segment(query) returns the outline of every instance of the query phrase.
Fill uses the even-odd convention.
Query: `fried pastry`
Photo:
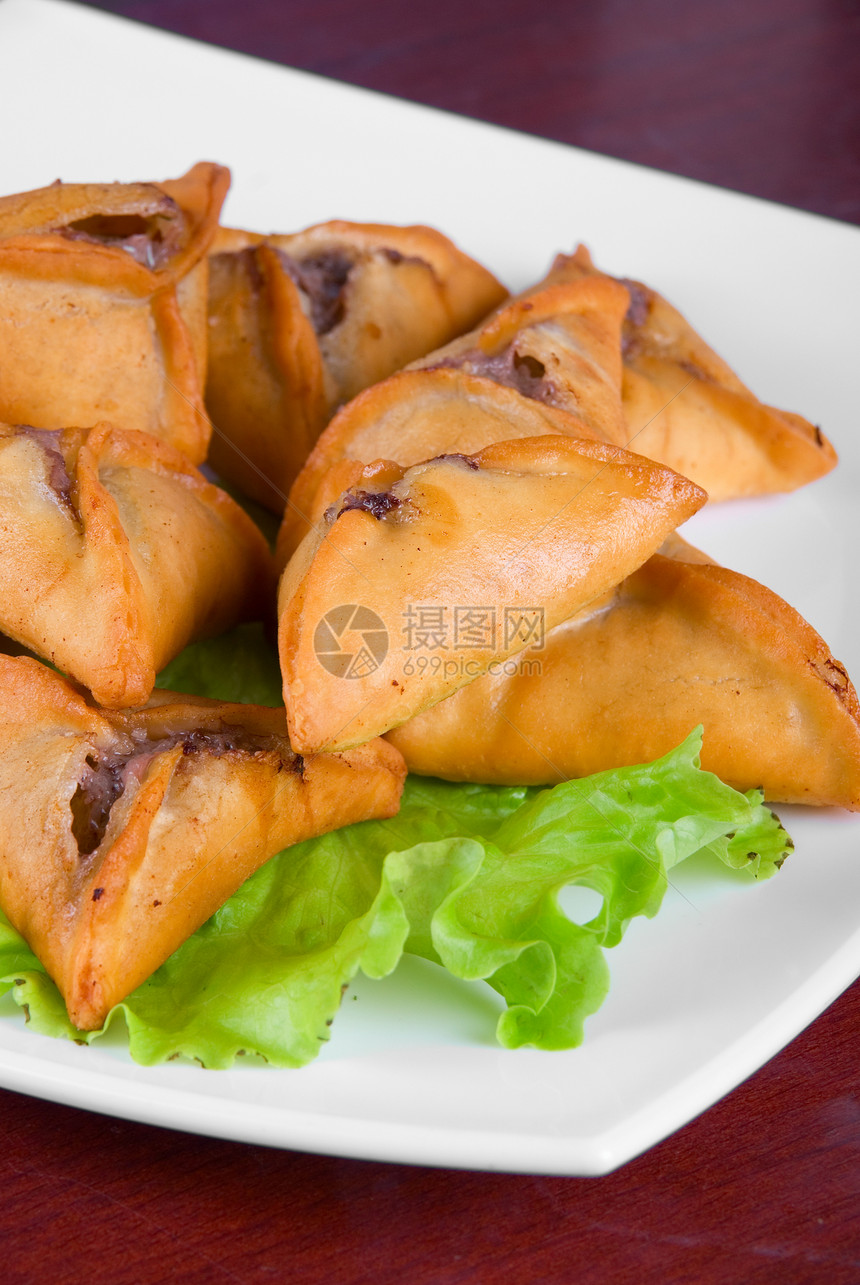
[[[795,414],[764,406],[663,298],[639,283],[615,279],[596,271],[584,246],[571,256],[559,256],[546,279],[501,307],[476,330],[425,357],[344,407],[323,433],[293,486],[277,546],[282,565],[309,529],[315,492],[325,471],[341,459],[395,458],[406,466],[441,452],[476,450],[495,441],[549,431],[607,441],[656,460],[695,480],[713,500],[791,490],[828,472],[836,462],[835,452],[819,430]],[[477,400],[491,414],[482,424]],[[501,433],[499,421],[504,415],[508,427]]]
[[[621,400],[621,329],[629,299],[623,287],[608,278],[596,277],[542,291],[540,286],[499,307],[484,324],[362,394],[344,407],[326,429],[293,485],[278,539],[278,559],[282,566],[312,525],[316,491],[325,472],[343,458],[369,463],[378,458],[394,459],[407,466],[447,452],[475,452],[495,442],[546,434],[561,434],[624,445],[628,436]]]
[[[565,435],[604,442],[606,436],[582,420],[539,399],[525,399],[515,388],[451,367],[399,372],[359,395],[338,413],[321,437],[294,484],[278,535],[277,560],[282,568],[306,534],[316,526],[326,505],[319,499],[323,484],[341,464],[348,470],[351,463],[393,458],[406,467],[436,456],[453,453],[472,454],[496,442],[524,438]]]
[[[390,734],[413,772],[450,779],[503,784],[547,784],[658,758],[676,745],[698,724],[705,726],[701,765],[741,791],[760,786],[770,801],[860,808],[860,705],[846,672],[814,629],[782,599],[750,578],[717,565],[677,538],[586,612],[551,631],[542,652],[532,651],[484,676]]]
[[[282,710],[222,703],[160,691],[152,708],[111,713],[94,709],[70,683],[35,660],[0,658],[0,798],[7,800],[0,812],[0,905],[60,988],[73,1024],[84,1030],[99,1028],[111,1008],[141,983],[265,861],[287,846],[357,821],[396,814],[406,769],[397,750],[378,740],[345,754],[301,758],[291,751]]]
[[[210,458],[214,468],[252,497],[281,514],[292,482],[333,411],[363,389],[477,324],[507,293],[493,276],[434,229],[422,227],[396,227],[333,221],[290,235],[263,236],[223,228],[210,256],[209,334],[210,357],[206,399],[215,429]]]
[[[628,432],[622,444],[685,474],[702,486],[713,500],[791,491],[828,473],[838,462],[834,449],[818,428],[799,415],[764,405],[664,297],[640,282],[624,279],[628,302],[622,337],[624,367],[622,397]],[[545,284],[549,292],[571,288],[584,280],[615,280],[597,271],[585,246],[580,246],[573,256],[559,256]]]
[[[148,436],[103,424],[91,429],[44,430],[0,425],[0,630],[66,671],[92,691],[100,705],[121,706],[142,704],[152,691],[157,671],[193,639],[219,633],[243,619],[263,618],[275,578],[268,547],[260,531],[239,506],[198,472],[182,453]]]
[[[571,280],[545,281],[504,304],[476,330],[412,364],[411,369],[437,370],[454,369],[509,387],[528,398],[572,413],[588,427],[591,435],[618,445],[626,445],[629,434],[621,401],[622,359],[621,348],[622,328],[630,301],[625,287],[608,276],[594,275]]]
[[[559,436],[498,443],[474,455],[448,454],[408,469],[383,461],[367,468],[329,509],[321,531],[308,535],[284,571],[279,592],[279,648],[291,742],[300,753],[344,748],[393,728],[519,650],[614,586],[659,547],[668,534],[705,502],[705,494],[689,481],[652,462],[610,446]]]
[[[210,430],[203,403],[206,359],[207,253],[229,183],[229,171],[212,163],[200,163],[179,180],[158,183],[63,184],[0,199],[0,419],[50,429],[111,419],[169,442],[198,464],[205,458]]]

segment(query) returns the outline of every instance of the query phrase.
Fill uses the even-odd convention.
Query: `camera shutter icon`
[[[356,679],[373,673],[384,662],[389,646],[388,630],[379,615],[371,609],[359,604],[347,604],[331,610],[318,622],[314,634],[314,652],[321,665],[334,676],[347,679]]]

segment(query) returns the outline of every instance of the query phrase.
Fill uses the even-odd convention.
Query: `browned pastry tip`
[[[550,629],[602,594],[645,560],[707,498],[694,484],[657,464],[609,445],[565,437],[549,436],[495,443],[473,454],[451,452],[406,469],[382,460],[358,473],[341,463],[337,478],[353,484],[332,502],[318,528],[306,537],[284,572],[279,591],[279,647],[291,741],[301,752],[347,747],[396,726],[526,646],[535,629]],[[465,628],[468,616],[472,630],[467,647],[458,646],[458,620]],[[485,627],[478,638],[474,632],[479,616]]]
[[[182,453],[149,436],[104,423],[92,429],[45,430],[0,425],[0,630],[78,679],[103,705],[137,705],[148,699],[158,671],[191,640],[221,632],[243,619],[263,618],[274,583],[274,570],[266,541],[251,519],[227,494],[207,481]]]
[[[0,905],[59,986],[73,1024],[84,1030],[99,1028],[111,1008],[141,983],[266,860],[285,847],[356,821],[396,814],[406,771],[400,754],[385,742],[375,741],[347,754],[301,758],[290,748],[283,711],[159,693],[153,709],[109,713],[94,708],[64,679],[32,659],[0,657],[0,800],[8,801],[0,810]]]
[[[207,250],[217,230],[218,217],[229,183],[229,170],[204,161],[181,178],[161,183],[55,184],[42,189],[0,199],[0,419],[53,429],[70,424],[90,425],[109,418],[168,441],[198,463],[205,459],[210,428],[203,404],[206,358]]]
[[[860,809],[860,709],[851,679],[815,630],[788,604],[756,581],[721,566],[676,538],[600,601],[547,635],[544,648],[523,653],[516,664],[496,669],[389,734],[414,772],[451,779],[504,784],[546,784],[655,759],[675,747],[697,724],[704,724],[702,766],[738,789],[763,788],[768,800]]]
[[[327,421],[341,404],[412,360],[470,328],[506,295],[495,277],[435,229],[332,221],[289,235],[263,235],[223,229],[212,250],[209,305],[210,363],[206,402],[216,429],[210,454],[213,467],[252,497],[281,513],[291,484]]]
[[[596,268],[586,248],[581,245],[572,256],[559,255],[546,281],[553,290],[585,280],[611,280],[626,289],[628,302],[622,333],[623,371],[622,400],[627,424],[626,445],[691,477],[715,500],[791,491],[829,473],[838,461],[835,450],[819,428],[797,414],[763,404],[674,307],[654,289],[635,280],[609,278]]]

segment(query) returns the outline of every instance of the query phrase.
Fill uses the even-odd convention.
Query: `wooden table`
[[[0,1213],[5,1281],[204,1282],[527,1282],[856,1282],[860,1277],[860,1106],[857,1091],[859,983],[789,1047],[706,1115],[613,1175],[596,1180],[467,1173],[323,1158],[192,1137],[2,1093],[4,1196]],[[672,0],[610,0],[606,3],[434,0],[357,6],[342,0],[111,0],[101,6],[163,27],[323,74],[851,221],[860,222],[860,9],[848,0],[713,0],[683,7]]]

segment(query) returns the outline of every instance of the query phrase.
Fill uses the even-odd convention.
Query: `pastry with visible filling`
[[[572,256],[559,255],[545,283],[548,290],[572,288],[582,281],[610,281],[623,286],[629,299],[622,332],[623,373],[622,398],[628,433],[622,443],[685,474],[707,490],[713,500],[791,491],[830,472],[838,461],[835,450],[818,428],[797,414],[764,405],[665,298],[639,281],[611,279],[596,269],[586,248],[581,245]]]
[[[144,703],[154,686],[156,673],[191,640],[219,633],[242,620],[264,617],[275,580],[270,553],[260,530],[228,495],[207,481],[181,452],[147,435],[102,424],[92,429],[53,430],[0,426],[0,631],[49,660],[91,690],[100,705],[125,706]]]
[[[8,802],[0,811],[0,905],[60,988],[73,1024],[84,1030],[99,1028],[111,1008],[141,983],[264,862],[285,847],[357,821],[395,815],[406,770],[396,749],[376,740],[346,754],[301,758],[289,748],[283,711],[158,692],[155,704],[143,710],[106,712],[93,708],[72,684],[33,659],[0,657],[0,797]]]
[[[677,537],[602,599],[548,634],[543,650],[522,653],[517,664],[482,677],[390,734],[413,772],[450,779],[503,784],[545,784],[651,760],[671,750],[700,722],[704,727],[702,765],[739,790],[761,787],[770,801],[860,808],[860,706],[849,676],[814,629],[781,598],[752,579],[721,567]]]
[[[475,325],[505,297],[505,290],[492,275],[436,231],[425,227],[401,227],[332,221],[292,235],[261,235],[222,228],[210,255],[209,331],[210,354],[206,401],[215,429],[210,456],[212,467],[255,499],[281,514],[291,484],[323,428],[337,407],[404,365]]]
[[[594,426],[542,399],[524,399],[516,388],[452,367],[400,372],[356,397],[330,423],[296,480],[278,533],[277,562],[283,567],[302,539],[317,525],[328,502],[334,474],[351,475],[357,462],[393,458],[407,467],[437,455],[475,453],[496,442],[528,437],[563,435],[604,442],[605,436]]]
[[[622,328],[630,299],[623,285],[606,276],[596,275],[575,280],[544,281],[505,303],[476,330],[412,364],[412,369],[434,370],[453,369],[511,388],[526,398],[573,413],[595,435],[616,445],[627,445],[628,434],[621,399],[622,359],[621,348]]]
[[[663,298],[639,283],[615,279],[597,271],[583,246],[573,256],[559,256],[545,280],[503,305],[477,329],[423,358],[345,406],[327,427],[293,485],[277,544],[282,565],[312,525],[316,492],[326,471],[345,458],[369,463],[378,458],[394,458],[406,466],[443,452],[473,452],[495,441],[557,432],[611,442],[656,460],[692,479],[716,499],[791,490],[828,472],[836,462],[835,452],[819,430],[797,415],[764,406]]]
[[[195,464],[205,459],[210,430],[203,403],[207,337],[207,254],[229,184],[229,171],[215,164],[201,162],[180,179],[156,183],[60,184],[0,199],[0,420],[51,429],[112,419],[132,429],[147,432],[184,451]]]
[[[400,724],[514,654],[609,590],[650,556],[707,498],[697,486],[657,464],[611,446],[556,436],[499,443],[473,455],[449,454],[406,469],[383,460],[361,471],[328,509],[321,528],[307,536],[285,570],[279,590],[279,649],[291,742],[300,752],[345,748]]]
[[[343,408],[325,430],[294,484],[278,538],[278,556],[282,566],[312,525],[316,490],[327,471],[341,460],[395,459],[408,466],[447,452],[473,453],[495,442],[547,434],[561,434],[623,445],[628,437],[621,400],[621,329],[628,303],[625,288],[605,277],[540,292],[540,287],[502,305],[483,325],[363,393]]]

